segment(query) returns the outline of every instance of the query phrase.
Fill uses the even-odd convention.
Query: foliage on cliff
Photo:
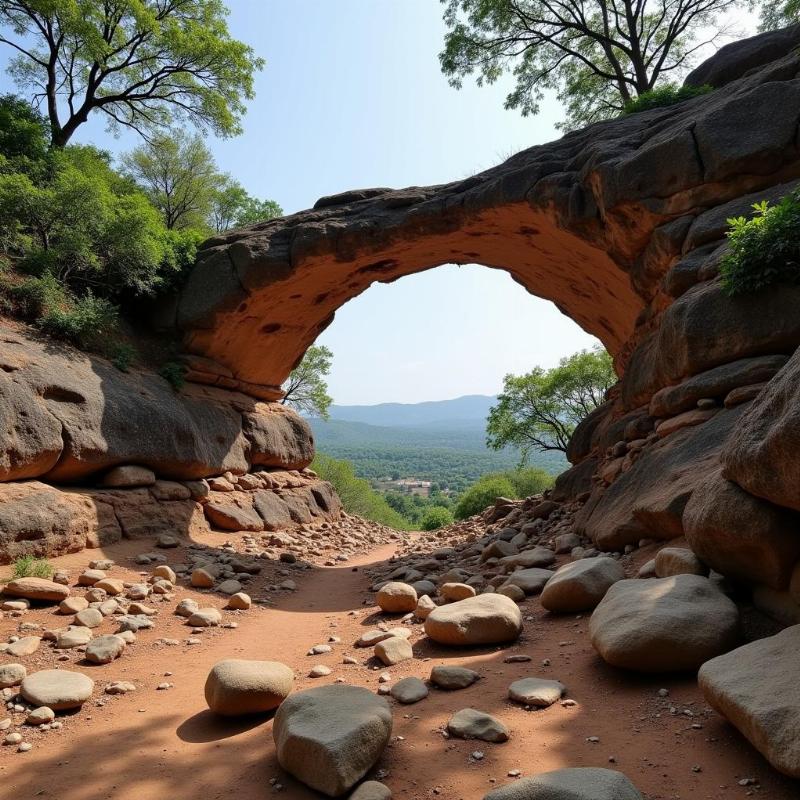
[[[782,198],[777,204],[770,206],[766,200],[753,205],[754,215],[749,218],[741,216],[727,220],[730,226],[727,236],[730,249],[721,261],[720,270],[724,285],[729,294],[734,295],[759,291],[774,284],[800,284],[800,191],[795,191]]]

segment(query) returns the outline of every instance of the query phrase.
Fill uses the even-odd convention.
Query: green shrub
[[[29,321],[36,321],[52,310],[65,306],[68,302],[68,297],[63,287],[51,273],[47,272],[37,277],[26,277],[15,283],[8,279],[4,286],[4,290],[18,315]]]
[[[90,349],[105,352],[118,331],[119,319],[117,307],[108,300],[90,294],[69,303],[64,307],[50,308],[38,321],[38,326],[50,336],[67,341],[82,349]]]
[[[525,498],[534,495],[539,494],[553,485],[554,477],[549,473],[542,469],[533,467],[529,467],[503,473],[503,475],[509,479],[515,490],[515,497],[520,498]]]
[[[783,197],[776,205],[770,206],[766,200],[752,205],[756,215],[749,219],[741,216],[727,220],[730,227],[727,235],[731,250],[721,260],[720,269],[724,288],[731,295],[755,292],[777,283],[800,284],[800,190]]]
[[[422,519],[421,524],[422,530],[429,531],[436,530],[451,524],[454,520],[452,512],[448,509],[441,506],[433,506],[426,511]]]
[[[704,95],[714,90],[712,86],[706,85],[697,87],[689,86],[677,86],[673,84],[666,84],[660,87],[641,94],[625,103],[623,114],[629,114],[638,113],[656,108],[670,106],[698,96]]]
[[[47,560],[33,557],[34,556],[24,556],[19,558],[14,562],[13,569],[13,577],[16,578],[30,577],[47,578],[51,577],[54,571],[52,567]]]
[[[461,496],[455,508],[455,518],[461,520],[479,513],[494,503],[498,497],[516,497],[516,492],[514,486],[508,478],[501,474],[483,476]]]
[[[109,351],[109,357],[115,367],[123,372],[127,372],[130,367],[136,359],[137,353],[136,348],[126,342],[119,342],[112,345]]]
[[[170,383],[170,384],[175,391],[179,391],[185,384],[185,367],[181,364],[177,362],[168,362],[161,367],[158,374]]]
[[[350,462],[332,458],[318,452],[311,466],[323,480],[330,481],[341,500],[346,513],[355,514],[399,530],[407,530],[409,525],[406,519],[389,505],[384,497],[373,489],[367,480],[357,477]]]

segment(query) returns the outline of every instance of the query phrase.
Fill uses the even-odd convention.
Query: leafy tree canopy
[[[441,67],[453,86],[460,87],[465,77],[475,75],[479,85],[496,82],[505,73],[512,75],[516,85],[506,98],[506,108],[519,108],[524,115],[538,113],[545,90],[555,90],[567,109],[566,128],[575,128],[619,114],[629,100],[656,87],[661,79],[677,77],[688,69],[697,50],[720,33],[720,16],[737,6],[749,5],[749,0],[522,0],[440,0],[445,6],[444,19],[448,29],[440,57]]]
[[[604,349],[598,347],[591,350],[584,350],[561,360],[557,367],[547,370],[538,367],[523,376],[506,375],[503,391],[498,397],[498,404],[491,409],[487,423],[487,444],[497,450],[512,445],[520,450],[522,463],[526,463],[532,451],[560,450],[565,452],[571,435],[578,423],[604,401],[605,393],[616,381],[611,358]]]
[[[325,378],[330,372],[333,354],[328,347],[314,345],[308,349],[299,365],[291,373],[283,387],[284,395],[282,402],[302,412],[325,419],[329,419],[329,408],[333,400],[328,394]]]
[[[800,0],[763,0],[761,12],[761,30],[772,30],[796,23],[800,21]]]
[[[60,147],[68,143],[77,129],[95,112],[102,112],[111,128],[128,127],[145,136],[179,122],[188,122],[222,136],[238,135],[246,100],[253,97],[253,74],[264,65],[249,46],[231,37],[227,25],[227,10],[222,0],[0,0],[0,41],[16,51],[9,71],[19,86],[32,91],[34,97],[46,107],[53,145]]]

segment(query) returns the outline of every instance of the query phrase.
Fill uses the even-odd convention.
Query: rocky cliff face
[[[306,424],[276,403],[284,378],[341,305],[376,281],[385,282],[445,263],[480,263],[507,271],[533,293],[550,299],[612,351],[620,378],[607,403],[580,426],[569,449],[573,468],[560,477],[552,498],[584,502],[575,525],[604,549],[618,549],[642,539],[667,539],[684,535],[711,566],[733,577],[750,579],[800,620],[798,476],[792,458],[800,417],[797,379],[800,337],[800,288],[786,287],[731,299],[717,276],[729,216],[747,213],[753,201],[780,197],[800,183],[800,29],[795,28],[726,47],[689,79],[718,86],[714,93],[674,106],[606,122],[516,155],[503,164],[467,180],[441,186],[361,190],[321,199],[314,209],[209,240],[172,311],[172,322],[184,332],[191,384],[178,396],[155,375],[123,375],[107,364],[11,333],[2,340],[0,480],[36,479],[60,483],[99,481],[108,469],[127,463],[148,467],[163,481],[253,474],[252,469],[301,470],[310,460],[314,447]],[[267,525],[269,498],[234,495],[236,503],[205,502],[203,518],[238,530]],[[23,497],[25,484],[8,484],[5,491]],[[92,513],[99,520],[109,516],[93,499]],[[311,488],[318,514],[330,513]]]
[[[310,426],[289,408],[210,383],[207,372],[195,375],[197,360],[189,359],[190,374],[206,383],[190,382],[178,393],[160,376],[140,369],[125,374],[105,360],[41,338],[19,326],[0,326],[0,564],[27,554],[46,556],[114,542],[122,538],[185,534],[210,525],[223,530],[274,530],[338,518],[339,502],[329,486],[305,470],[315,454]]]

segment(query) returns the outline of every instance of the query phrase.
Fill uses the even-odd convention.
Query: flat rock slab
[[[470,645],[497,644],[516,640],[522,629],[522,617],[519,608],[510,598],[494,593],[469,598],[437,608],[425,619],[424,628],[429,638],[441,644],[457,646]]]
[[[536,567],[525,569],[521,569],[513,572],[501,586],[507,586],[512,585],[518,587],[524,591],[526,595],[535,595],[540,593],[549,580],[553,577],[554,573],[550,570]]]
[[[268,712],[278,707],[289,695],[293,688],[294,676],[292,669],[280,662],[270,661],[227,659],[217,663],[210,671],[205,684],[205,697],[209,707],[213,712],[225,716],[235,716]]]
[[[619,581],[611,587],[591,616],[589,628],[592,644],[605,661],[615,666],[645,672],[689,671],[697,669],[706,661],[735,647],[739,636],[739,615],[736,605],[707,578],[694,575],[679,575],[674,577],[647,580],[633,579]]]
[[[31,655],[37,651],[41,642],[41,638],[36,636],[23,637],[8,645],[5,651],[7,655],[14,657],[22,657]]]
[[[549,707],[559,700],[566,692],[566,688],[560,681],[532,677],[518,680],[511,684],[508,691],[508,695],[511,700],[529,706],[534,706],[542,708]]]
[[[447,729],[452,736],[463,739],[475,739],[495,743],[501,743],[507,741],[509,737],[507,728],[498,720],[489,714],[469,708],[456,712],[448,722]]]
[[[379,759],[390,739],[392,727],[391,710],[386,700],[361,687],[333,684],[296,693],[288,697],[279,707],[273,723],[273,734],[279,764],[286,770],[311,788],[333,797],[342,795],[357,783]]]
[[[545,773],[529,778],[524,778],[490,792],[484,796],[484,800],[644,800],[643,796],[624,774],[603,768],[568,768]]]
[[[540,600],[543,608],[556,613],[577,613],[594,609],[601,601],[610,587],[625,577],[623,567],[615,560],[608,557],[596,557],[583,559],[566,564],[554,573],[542,592]]]
[[[467,688],[477,681],[480,677],[479,673],[464,667],[442,665],[434,667],[431,672],[430,679],[432,683],[440,689],[449,690],[457,690]]]
[[[401,680],[394,684],[390,690],[390,694],[394,699],[403,704],[412,704],[420,701],[428,696],[429,692],[428,688],[424,682],[420,679],[412,676]]]
[[[698,673],[698,683],[708,703],[731,722],[770,763],[775,769],[794,778],[800,778],[800,625],[795,625],[774,636],[758,640],[706,662]]]
[[[31,600],[53,602],[59,603],[70,595],[71,591],[69,587],[46,579],[33,577],[27,577],[13,580],[6,584],[2,591],[5,596],[19,597]]]
[[[45,706],[57,711],[78,708],[91,697],[95,682],[82,673],[65,670],[52,669],[39,671],[28,676],[21,683],[21,693],[25,700],[37,707]]]

